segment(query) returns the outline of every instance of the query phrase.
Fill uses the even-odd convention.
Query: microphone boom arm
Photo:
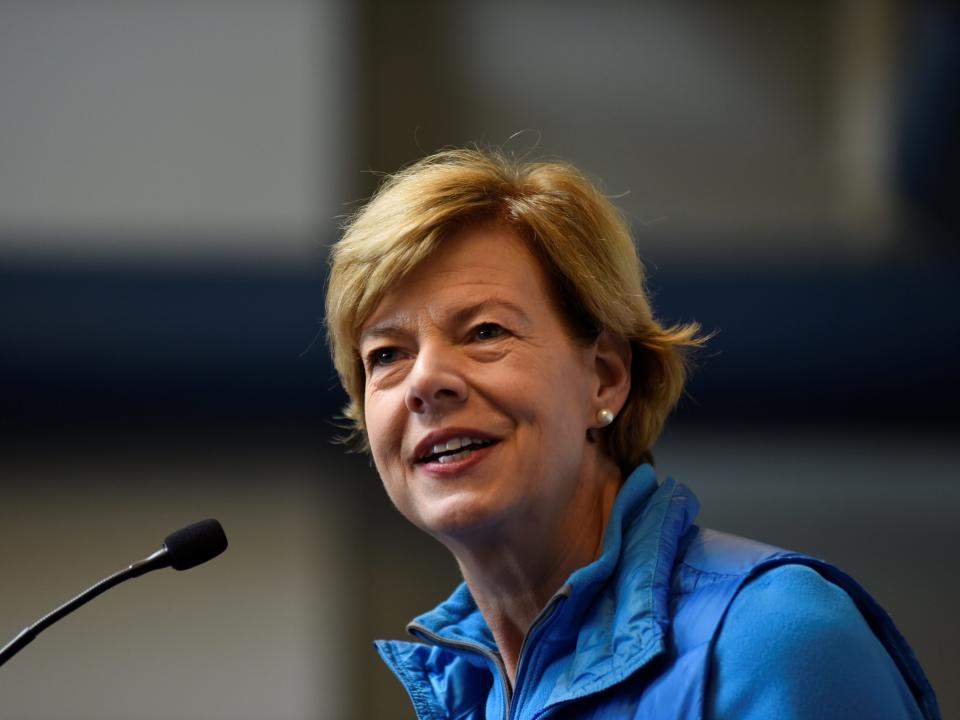
[[[101,580],[75,597],[41,618],[31,625],[25,628],[0,650],[0,667],[33,640],[40,632],[109,589],[127,580],[138,577],[148,572],[171,565],[168,549],[164,547],[147,557]]]

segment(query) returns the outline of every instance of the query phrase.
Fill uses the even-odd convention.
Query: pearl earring
[[[597,422],[603,427],[610,425],[615,420],[615,414],[608,408],[602,408],[597,413]]]

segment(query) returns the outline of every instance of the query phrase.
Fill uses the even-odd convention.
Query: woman
[[[389,178],[370,202],[351,219],[333,253],[326,314],[335,366],[350,399],[346,414],[373,459],[391,500],[405,517],[445,545],[455,557],[465,581],[448,600],[407,627],[420,642],[378,642],[380,654],[406,687],[420,718],[651,718],[938,717],[936,701],[921,668],[887,616],[854,581],[823,562],[693,526],[698,502],[688,490],[670,480],[657,484],[650,450],[684,386],[686,354],[703,344],[694,325],[663,328],[653,317],[643,283],[642,268],[625,224],[611,203],[575,169],[562,163],[519,164],[487,151],[459,150],[431,156]]]

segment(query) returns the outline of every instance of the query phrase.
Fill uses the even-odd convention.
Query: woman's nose
[[[466,400],[468,393],[468,386],[463,374],[462,361],[457,363],[457,355],[453,348],[445,346],[439,342],[421,345],[409,376],[405,402],[410,411],[416,413],[440,413],[454,409]]]

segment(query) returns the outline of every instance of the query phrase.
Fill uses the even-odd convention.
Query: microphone
[[[171,567],[180,571],[192,568],[216,557],[227,548],[228,541],[220,523],[214,519],[206,519],[178,530],[166,537],[160,550],[97,583],[23,630],[0,650],[0,666],[33,640],[40,632],[107,590],[125,581],[164,567]]]

